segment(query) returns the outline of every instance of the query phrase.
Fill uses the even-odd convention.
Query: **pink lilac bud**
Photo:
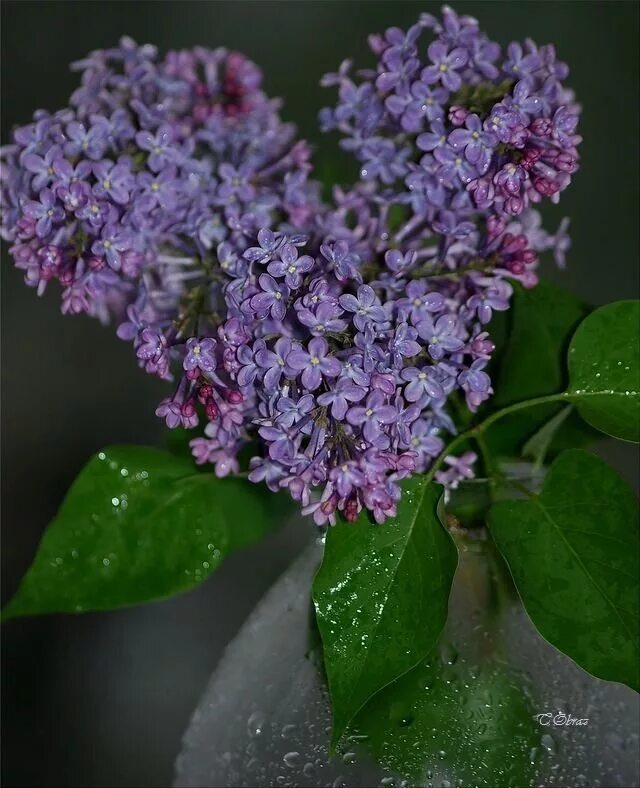
[[[448,117],[453,126],[458,127],[462,126],[465,122],[466,119],[469,114],[469,110],[463,107],[456,105],[452,105],[449,110]]]

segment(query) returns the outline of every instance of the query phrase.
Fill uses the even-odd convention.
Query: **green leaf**
[[[576,297],[547,281],[541,280],[537,287],[527,290],[520,288],[516,290],[513,300],[509,337],[494,384],[496,395],[488,404],[485,414],[523,400],[555,393],[564,389],[566,384],[566,351],[575,328],[588,312],[588,308]],[[558,404],[547,404],[506,416],[487,431],[486,442],[492,454],[511,457],[519,456],[524,443],[563,407]],[[590,432],[576,415],[572,414],[556,435],[562,445],[564,432],[570,434],[571,445],[585,445],[591,438]]]
[[[636,499],[626,483],[600,459],[582,450],[568,450],[560,455],[551,466],[540,495],[532,495],[529,499],[500,502],[492,507],[489,519],[491,533],[508,565],[527,612],[543,637],[593,675],[639,688],[640,643],[639,622],[638,562],[639,538]]]
[[[455,775],[461,785],[486,786],[490,788],[529,785],[534,772],[530,763],[530,753],[540,741],[533,720],[533,711],[522,688],[522,676],[511,677],[504,661],[484,654],[475,664],[457,662],[452,666],[447,664],[456,653],[456,648],[445,648],[439,655],[422,664],[376,695],[362,710],[353,722],[354,740],[362,737],[367,751],[383,766],[418,785],[431,784],[429,771],[440,766],[447,776]]]
[[[313,592],[317,620],[324,648],[324,661],[333,707],[333,746],[337,743],[349,722],[368,699],[382,688],[412,668],[430,652],[445,622],[450,588],[457,561],[457,554],[453,541],[438,519],[437,506],[442,492],[441,487],[416,476],[404,483],[397,516],[381,525],[374,525],[363,515],[354,523],[341,523],[328,530],[323,561],[314,581]]]
[[[640,301],[622,301],[601,307],[582,322],[575,334],[569,350],[570,393],[583,418],[593,426],[603,432],[614,437],[637,442],[640,438]]]
[[[4,618],[35,614],[110,609],[164,597],[184,591],[203,581],[232,550],[251,544],[281,523],[280,498],[238,478],[217,479],[213,474],[195,472],[193,460],[151,448],[131,446],[112,446],[94,456],[74,481],[56,517],[45,532],[34,561],[4,612]]]
[[[554,438],[559,429],[564,423],[572,411],[572,406],[568,405],[561,409],[534,434],[526,443],[523,448],[522,453],[523,457],[533,460],[535,469],[538,469],[542,467],[545,457]]]
[[[516,603],[509,593],[510,578],[505,578],[496,564],[491,542],[474,541],[463,532],[456,537],[461,540],[460,559],[452,589],[447,623],[436,647],[427,660],[377,694],[358,714],[349,729],[354,741],[362,740],[364,746],[380,764],[410,781],[411,785],[443,784],[446,776],[451,785],[480,786],[523,786],[531,784],[535,774],[530,755],[539,744],[540,732],[534,720],[530,688],[509,651],[510,641],[505,635],[504,618]]]

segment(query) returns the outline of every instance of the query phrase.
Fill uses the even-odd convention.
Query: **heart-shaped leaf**
[[[333,745],[337,743],[349,722],[368,699],[385,686],[412,668],[431,651],[444,625],[450,589],[457,561],[457,553],[452,539],[439,520],[437,510],[442,488],[417,476],[404,483],[397,516],[381,525],[374,525],[363,515],[354,523],[340,523],[328,531],[323,561],[314,582],[313,593],[318,624],[324,648],[324,661],[333,707]]]
[[[484,412],[488,413],[520,401],[563,391],[567,383],[566,366],[566,352],[576,327],[588,313],[588,308],[572,294],[544,279],[534,289],[518,288],[514,295],[506,346],[501,358],[494,385],[496,394],[487,404]],[[550,403],[511,414],[490,427],[486,435],[486,443],[494,455],[517,457],[526,441],[562,409],[562,405]],[[584,423],[574,412],[563,424],[554,437],[554,442],[547,447],[552,455],[566,446],[565,435],[571,446],[584,445],[593,437]],[[561,447],[554,452],[555,443]]]
[[[570,394],[584,419],[596,428],[614,437],[637,442],[640,438],[640,301],[622,301],[601,307],[584,320],[576,331],[569,350]]]
[[[556,459],[548,472],[541,494],[522,500],[499,502],[492,507],[489,519],[491,533],[508,564],[527,612],[543,637],[593,675],[639,688],[640,642],[638,514],[635,497],[625,482],[601,460],[582,450],[567,450]]]
[[[44,613],[104,610],[164,597],[189,589],[204,580],[231,550],[250,544],[281,523],[281,500],[244,480],[233,478],[217,479],[213,474],[197,472],[191,459],[147,447],[115,446],[98,453],[83,469],[71,487],[55,519],[46,530],[33,563],[4,612],[4,618]]]

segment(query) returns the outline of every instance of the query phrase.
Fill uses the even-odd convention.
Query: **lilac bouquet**
[[[543,230],[536,207],[544,198],[556,203],[578,166],[578,106],[563,81],[569,73],[551,46],[511,43],[505,52],[480,31],[477,21],[444,7],[441,20],[425,13],[407,32],[394,28],[370,39],[376,68],[354,72],[348,60],[322,82],[338,89],[338,104],[320,112],[321,127],[342,134],[341,144],[359,163],[359,180],[349,189],[334,188],[332,201],[321,203],[318,184],[310,179],[309,148],[278,115],[278,103],[261,92],[261,71],[242,55],[221,49],[170,52],[160,61],[154,48],[123,39],[117,48],[93,53],[74,65],[82,81],[63,111],[35,113],[32,124],[16,129],[2,156],[2,233],[28,285],[42,293],[52,279],[61,282],[63,313],[86,313],[116,324],[119,337],[131,342],[142,368],[175,384],[156,411],[169,427],[205,428],[190,444],[197,463],[212,463],[218,477],[240,472],[239,451],[250,445],[249,479],[288,492],[318,524],[335,523],[337,511],[353,522],[364,508],[380,523],[396,513],[401,479],[427,470],[444,448],[443,435],[456,433],[451,402],[460,395],[472,413],[494,392],[487,369],[494,347],[488,328],[493,312],[508,310],[514,283],[535,287],[537,254],[551,249],[562,266],[568,243],[565,219],[554,236]],[[473,474],[473,452],[448,460],[436,478],[451,487]]]
[[[38,113],[1,152],[2,234],[27,283],[42,293],[53,279],[62,287],[62,311],[113,322],[146,371],[172,383],[156,412],[169,428],[190,430],[189,451],[117,446],[100,450],[76,479],[5,616],[106,609],[168,596],[199,584],[233,550],[257,540],[279,524],[282,490],[321,528],[325,541],[322,563],[313,582],[313,600],[332,705],[334,747],[347,730],[382,746],[382,761],[404,776],[423,766],[434,725],[433,705],[417,698],[415,688],[434,685],[432,655],[445,623],[459,545],[490,545],[500,604],[513,596],[505,561],[528,614],[545,639],[598,677],[640,688],[637,512],[633,493],[606,463],[584,449],[596,430],[628,441],[640,438],[639,305],[625,300],[591,312],[578,299],[538,277],[538,256],[550,252],[562,268],[569,245],[566,218],[554,234],[543,229],[538,208],[544,199],[556,204],[578,167],[578,107],[552,45],[510,43],[505,52],[480,31],[477,20],[444,7],[440,19],[426,13],[406,32],[395,27],[370,38],[375,67],[356,71],[347,59],[322,84],[338,91],[337,105],[320,111],[320,123],[357,162],[357,181],[322,199],[320,184],[311,179],[310,149],[278,115],[279,103],[263,94],[259,69],[242,55],[222,49],[170,52],[160,61],[154,48],[126,39],[73,65],[83,76],[66,109]],[[488,749],[475,728],[460,740],[479,746],[462,760],[484,765]],[[497,699],[489,727],[506,740],[500,715],[512,700]],[[524,754],[535,751],[526,731],[533,713],[517,728]],[[497,765],[483,784],[496,786]],[[505,689],[490,679],[489,696]],[[535,784],[531,775],[508,784]]]

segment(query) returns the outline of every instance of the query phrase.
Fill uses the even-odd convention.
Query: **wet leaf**
[[[576,331],[569,350],[569,363],[571,400],[575,402],[583,418],[598,430],[614,437],[637,442],[640,438],[640,301],[622,301],[601,307],[584,320]]]
[[[354,523],[341,523],[328,530],[324,558],[314,582],[313,595],[324,651],[324,662],[332,701],[334,722],[333,745],[337,743],[349,722],[368,699],[382,688],[412,668],[431,651],[445,622],[450,588],[457,561],[456,549],[451,538],[441,525],[436,509],[443,489],[438,485],[426,483],[424,477],[415,477],[404,483],[397,516],[381,525],[372,524],[364,514]]]
[[[212,473],[197,473],[191,459],[151,448],[114,445],[93,457],[75,480],[58,513],[45,532],[35,558],[16,594],[3,611],[4,618],[45,613],[110,609],[164,597],[186,590],[202,582],[232,550],[248,545],[280,525],[284,511],[279,497],[238,478],[217,479]]]
[[[492,506],[489,519],[490,531],[509,567],[527,612],[543,637],[593,675],[639,689],[640,641],[638,512],[635,497],[625,482],[601,460],[582,450],[567,450],[555,460],[548,473],[541,493],[524,500],[504,501]]]
[[[520,604],[509,593],[510,579],[504,577],[489,542],[473,542],[463,532],[456,537],[460,540],[460,558],[451,594],[448,621],[435,649],[428,659],[377,694],[358,714],[350,727],[377,762],[410,781],[411,785],[442,785],[447,777],[450,784],[476,786],[522,786],[531,784],[536,772],[531,763],[530,752],[539,742],[539,732],[534,721],[529,684],[509,651],[505,625]]]

